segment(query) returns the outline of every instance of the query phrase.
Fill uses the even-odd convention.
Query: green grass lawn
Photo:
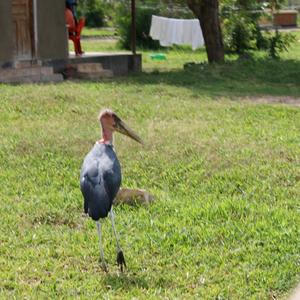
[[[197,65],[183,71],[182,64],[194,57],[195,61],[204,61],[203,49],[195,53],[185,49],[168,50],[168,60],[156,66],[144,52],[143,62],[146,69],[155,71],[100,82],[70,81],[58,84],[25,85],[19,86],[0,85],[0,163],[1,167],[0,294],[2,299],[73,299],[273,299],[285,299],[299,280],[300,210],[300,109],[295,105],[262,103],[257,99],[300,99],[300,52],[298,43],[282,61],[272,61],[263,58],[251,61],[230,62],[220,66]],[[120,274],[115,262],[115,244],[109,220],[103,221],[105,255],[109,265],[109,272],[104,274],[98,262],[99,254],[96,226],[94,222],[82,216],[83,202],[79,187],[79,171],[83,158],[100,135],[97,115],[102,107],[112,107],[145,141],[144,148],[125,137],[117,135],[115,145],[123,169],[123,186],[146,189],[155,196],[155,202],[147,206],[119,206],[115,208],[117,226],[129,269]]]
[[[94,28],[84,27],[81,35],[84,37],[106,37],[115,36],[116,34],[116,30],[113,28]]]

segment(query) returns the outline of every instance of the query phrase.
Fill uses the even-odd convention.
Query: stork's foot
[[[117,254],[117,265],[121,267],[120,268],[121,272],[123,272],[123,266],[126,267],[126,264],[123,252],[122,250],[119,250]]]
[[[103,261],[102,260],[100,256],[99,261],[99,262],[103,271],[108,272],[108,268],[105,262]]]

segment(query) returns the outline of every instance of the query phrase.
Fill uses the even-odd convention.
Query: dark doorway
[[[19,60],[29,60],[33,58],[33,46],[34,42],[33,27],[33,0],[12,0],[12,15],[14,34],[14,50],[13,48],[15,58]]]

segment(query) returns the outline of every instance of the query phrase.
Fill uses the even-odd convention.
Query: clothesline
[[[161,10],[165,10],[171,12],[175,12],[189,14],[193,14],[191,10],[187,7],[176,6],[168,6],[161,4],[153,5],[136,4],[136,8],[141,9],[150,9],[157,10],[157,9]],[[130,5],[127,6],[130,7]]]
[[[135,7],[145,9],[158,9],[158,8],[162,9],[162,8],[169,11],[184,12],[188,13],[192,13],[190,9],[177,6],[168,7],[166,6],[160,5],[162,6],[158,5],[154,6],[144,5],[138,5]]]

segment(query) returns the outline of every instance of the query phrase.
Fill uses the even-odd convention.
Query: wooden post
[[[136,9],[135,0],[131,0],[131,46],[132,52],[135,56],[136,52]]]

